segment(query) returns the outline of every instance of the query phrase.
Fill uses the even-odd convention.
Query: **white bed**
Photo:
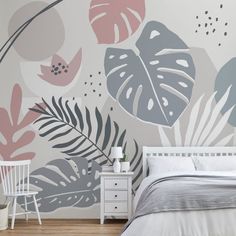
[[[133,221],[122,235],[123,236],[140,236],[144,235],[153,236],[236,236],[236,209],[219,209],[217,210],[208,210],[188,211],[166,212],[151,214],[139,217]],[[144,178],[134,198],[134,211],[141,194],[146,187],[153,179],[162,177],[168,175],[176,175],[180,172],[160,173],[159,176],[147,176],[147,157],[156,157],[161,156],[164,158],[167,156],[183,156],[200,157],[198,156],[207,157],[218,157],[220,162],[225,158],[236,158],[236,147],[171,147],[167,148],[151,147],[143,147],[143,176]],[[190,173],[197,175],[214,175],[235,176],[236,172],[232,171],[190,171]]]

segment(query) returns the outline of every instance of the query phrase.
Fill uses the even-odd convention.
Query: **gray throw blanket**
[[[154,213],[177,211],[200,210],[220,209],[231,208],[236,208],[236,177],[228,176],[216,176],[198,175],[200,176],[192,175],[180,175],[176,176],[165,177],[154,181],[144,190],[138,202],[135,213],[125,226],[123,232],[127,229],[130,224],[137,218],[143,216]]]

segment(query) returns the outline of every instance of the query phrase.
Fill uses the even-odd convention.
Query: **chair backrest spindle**
[[[15,194],[23,194],[27,192],[29,192],[29,168],[31,161],[32,160],[24,160],[22,161],[0,161],[0,175],[2,182],[3,189],[4,195]]]
[[[18,175],[19,173],[18,177],[18,180],[21,180],[21,166],[19,166],[15,168],[18,168],[19,171]],[[17,193],[19,191],[20,194],[21,192],[21,190],[18,186]]]
[[[29,192],[29,175],[30,165],[28,163],[27,168],[27,192]]]

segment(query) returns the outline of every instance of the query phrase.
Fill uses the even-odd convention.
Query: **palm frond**
[[[159,132],[161,138],[161,142],[162,146],[171,146],[171,143],[163,128],[160,126],[158,126]]]
[[[222,131],[227,123],[228,120],[231,114],[233,109],[235,108],[233,107],[226,112],[215,126],[213,130],[211,132],[207,139],[205,141],[203,145],[206,146],[208,146],[212,144],[212,143]]]
[[[46,108],[37,106],[37,109],[33,108],[30,110],[41,114],[40,118],[34,122],[40,125],[38,129],[40,137],[49,137],[48,141],[53,143],[51,147],[59,150],[66,155],[66,159],[68,160],[80,157],[88,160],[90,165],[94,160],[101,166],[110,162],[112,162],[109,157],[112,146],[122,146],[124,152],[129,148],[131,167],[131,171],[134,171],[133,188],[134,191],[141,182],[142,174],[142,150],[134,138],[132,142],[127,142],[126,133],[127,135],[126,129],[120,129],[119,124],[111,119],[110,115],[103,116],[97,107],[92,111],[85,107],[80,108],[76,102],[71,103],[69,100],[63,100],[62,98],[56,99],[53,96],[51,103],[42,100]]]
[[[199,139],[203,129],[204,129],[204,127],[210,115],[211,111],[212,103],[215,97],[216,93],[215,91],[208,100],[205,106],[205,108],[202,114],[201,115],[199,124],[195,131],[195,133],[193,139],[191,143],[191,147],[192,146],[197,143]],[[199,114],[195,115],[198,116],[198,115]]]
[[[222,145],[222,146],[226,145],[231,141],[234,136],[233,132],[227,136],[220,139],[222,132],[227,124],[229,118],[232,112],[234,107],[232,107],[226,112],[221,117],[221,111],[227,101],[230,91],[231,87],[229,87],[223,96],[215,106],[212,105],[214,99],[216,95],[216,92],[209,98],[205,104],[202,102],[204,95],[201,96],[194,105],[190,113],[189,121],[187,127],[186,133],[181,133],[181,122],[178,120],[172,129],[174,133],[174,142],[176,143],[171,143],[170,139],[167,134],[164,128],[160,126],[158,128],[160,137],[161,145],[164,146],[182,146],[180,145],[189,146],[209,146],[213,145],[217,146]],[[184,123],[183,126],[187,126]]]
[[[200,107],[202,99],[203,99],[203,94],[198,100],[193,107],[193,108],[190,115],[189,122],[187,129],[185,140],[184,146],[189,146],[191,142],[192,138],[192,137],[194,133],[195,126],[197,122],[197,118],[196,114],[199,114]]]
[[[42,114],[40,118],[34,123],[39,123],[39,136],[44,137],[49,136],[49,141],[55,143],[51,146],[58,149],[63,153],[70,157],[78,156],[83,157],[89,160],[95,160],[102,163],[112,162],[109,157],[111,147],[116,145],[124,147],[125,143],[126,130],[121,130],[119,126],[116,122],[112,121],[110,116],[108,115],[104,118],[97,107],[92,113],[87,107],[81,108],[75,103],[71,104],[69,100],[63,100],[61,96],[58,100],[53,96],[50,104],[43,99],[42,100],[45,105],[45,109],[37,103],[37,109],[32,107],[32,111]]]
[[[231,87],[229,87],[222,98],[221,98],[212,111],[211,116],[204,129],[199,139],[198,146],[200,146],[202,145],[204,141],[210,133],[218,117],[228,98],[230,91]]]
[[[180,122],[178,119],[175,124],[174,129],[175,140],[176,146],[181,146],[183,145],[182,140],[181,134],[180,131]]]

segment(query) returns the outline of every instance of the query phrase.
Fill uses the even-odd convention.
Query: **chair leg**
[[[27,204],[27,198],[28,197],[24,196],[25,210],[25,214],[26,212],[25,217],[26,221],[28,221],[28,215],[27,211],[28,213]]]
[[[14,229],[15,218],[16,214],[16,207],[17,197],[14,197],[13,202],[12,214],[11,229]]]
[[[33,195],[34,205],[35,203],[35,209],[38,217],[38,221],[40,225],[42,224],[39,212],[37,203],[35,195]]]

